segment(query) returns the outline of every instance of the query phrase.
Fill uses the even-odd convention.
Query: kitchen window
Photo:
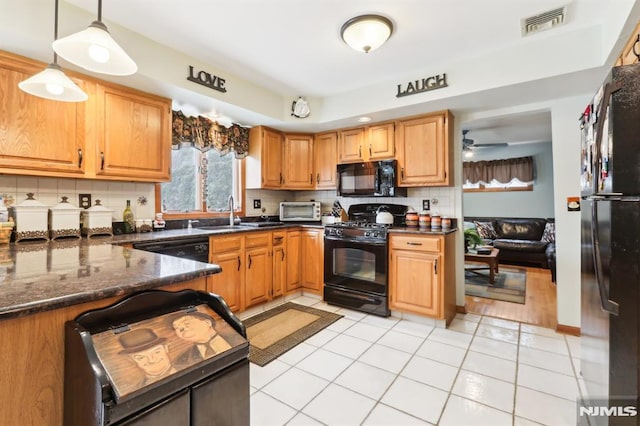
[[[167,215],[196,214],[202,217],[204,213],[209,213],[213,216],[217,213],[228,212],[228,196],[233,195],[237,212],[242,209],[242,161],[236,158],[231,154],[224,155],[213,149],[203,152],[193,147],[188,146],[172,151],[172,181],[160,184],[161,211]]]
[[[532,156],[524,157],[495,160],[471,162],[463,162],[463,176],[464,180],[463,189],[464,192],[484,192],[507,191],[532,191],[534,180],[534,162]]]

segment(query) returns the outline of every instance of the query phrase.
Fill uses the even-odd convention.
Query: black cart
[[[81,426],[92,425],[249,425],[250,416],[248,344],[245,327],[230,310],[222,298],[214,294],[190,290],[177,292],[147,291],[134,294],[111,306],[83,313],[74,320],[66,323],[65,333],[64,424]]]

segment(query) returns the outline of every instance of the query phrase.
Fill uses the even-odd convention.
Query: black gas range
[[[324,286],[324,299],[327,303],[385,317],[390,315],[388,303],[388,229],[393,226],[403,225],[407,206],[388,204],[357,204],[349,207],[349,222],[330,224],[325,226]],[[394,218],[394,224],[379,224],[375,222],[376,213],[380,206],[385,206]]]

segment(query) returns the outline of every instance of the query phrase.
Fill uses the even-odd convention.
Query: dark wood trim
[[[523,187],[498,188],[489,188],[485,187],[475,188],[463,188],[463,192],[502,192],[525,191],[533,191],[533,185],[529,185],[531,186]]]
[[[555,330],[559,333],[567,334],[569,335],[578,336],[578,338],[581,334],[580,327],[576,327],[559,324],[558,324]]]
[[[466,307],[465,305],[461,306],[460,305],[456,305],[456,313],[466,314],[467,312]]]

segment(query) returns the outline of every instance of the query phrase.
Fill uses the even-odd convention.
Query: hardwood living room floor
[[[557,325],[557,309],[556,288],[554,283],[552,283],[550,270],[533,267],[517,266],[526,270],[526,295],[525,304],[514,303],[469,296],[465,296],[466,308],[467,313],[473,313],[531,324],[555,330]]]

